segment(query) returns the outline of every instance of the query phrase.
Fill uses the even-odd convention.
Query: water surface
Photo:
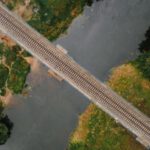
[[[150,0],[105,0],[102,2],[95,2],[93,6],[89,8],[85,8],[83,15],[78,17],[72,24],[68,30],[68,34],[63,36],[53,43],[59,43],[67,49],[69,54],[80,64],[89,70],[98,78],[105,82],[112,67],[114,67],[134,57],[137,52],[138,43],[140,43],[144,38],[144,33],[150,24]],[[28,82],[32,88],[28,97],[19,96],[15,96],[12,101],[12,104],[8,107],[6,111],[15,125],[13,132],[11,137],[5,145],[0,147],[0,150],[65,150],[67,145],[69,136],[77,124],[79,114],[81,114],[88,104],[89,102],[85,97],[65,82],[60,83],[57,81],[48,77],[47,72],[48,69],[41,64],[39,70],[29,75]]]

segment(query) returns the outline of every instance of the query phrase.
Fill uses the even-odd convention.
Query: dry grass
[[[83,150],[96,150],[104,149],[107,150],[144,150],[144,147],[136,141],[134,137],[130,134],[122,127],[120,125],[116,124],[116,122],[103,112],[96,107],[95,105],[91,104],[86,110],[79,118],[79,122],[78,125],[71,138],[70,144],[74,144],[82,143],[82,149],[80,145],[74,150],[79,150],[80,148]],[[129,101],[131,102],[137,107],[148,115],[150,115],[150,81],[147,80],[143,78],[140,72],[133,66],[129,63],[118,67],[113,70],[111,75],[107,83],[110,87]],[[68,150],[72,150],[71,148]]]
[[[79,118],[78,128],[76,129],[71,138],[72,138],[72,142],[85,141],[88,131],[88,127],[87,125],[90,117],[93,112],[93,111],[95,107],[95,106],[91,104],[92,105],[89,105],[85,111]]]
[[[113,89],[119,94],[129,101],[138,108],[145,113],[150,116],[150,81],[145,79],[139,71],[133,66],[129,63],[121,66],[113,70],[113,72],[109,79],[108,83],[111,88]]]

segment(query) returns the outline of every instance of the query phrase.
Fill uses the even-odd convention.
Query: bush
[[[8,76],[9,72],[8,68],[1,64],[0,65],[0,95],[4,95],[5,93],[5,89],[4,89]]]
[[[18,56],[12,66],[9,77],[8,76],[8,80],[7,85],[10,90],[12,90],[12,92],[16,94],[21,93],[24,87],[25,81],[26,81],[26,77],[30,71],[30,66],[25,60]]]
[[[150,80],[150,52],[144,52],[143,54],[139,55],[137,59],[133,62],[131,63],[138,69],[139,69],[143,76],[144,77]]]
[[[141,52],[150,51],[150,26],[149,28],[145,34],[146,39],[142,42],[139,44],[139,49]]]
[[[79,143],[70,143],[69,145],[69,149],[67,150],[87,150],[85,145],[81,142]]]
[[[2,123],[0,123],[0,145],[4,144],[7,140],[9,136],[8,133],[9,132],[8,129],[6,125]]]
[[[8,116],[3,114],[4,106],[1,100],[0,101],[0,145],[5,144],[5,143],[9,137],[10,137],[13,126],[13,124],[8,117]]]

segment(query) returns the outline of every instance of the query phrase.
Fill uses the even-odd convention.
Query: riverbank
[[[93,104],[90,104],[83,114],[79,117],[79,121],[77,127],[71,136],[68,148],[68,150],[98,150],[102,149],[113,150],[131,150],[135,149],[140,150],[144,150],[145,148],[137,142],[133,136],[121,126],[114,121],[114,119],[110,118],[107,114],[103,112]],[[113,69],[111,74],[107,83],[111,88],[126,99],[143,112],[149,116],[150,116],[150,79],[149,64],[150,56],[149,52],[150,44],[150,28],[146,33],[146,39],[141,43],[139,48],[142,53],[134,60],[118,67]]]
[[[50,0],[46,1],[36,0],[20,0],[22,1],[3,0],[2,2],[10,9],[20,16],[32,26],[36,29],[42,34],[52,41],[58,38],[61,34],[65,33],[71,23],[78,15],[82,13],[84,6],[88,4],[87,1],[89,0],[78,0],[73,2],[66,0],[62,1],[60,0],[56,1]],[[22,91],[27,87],[26,80],[28,75],[30,71],[34,72],[38,71],[38,63],[36,59],[35,59],[23,49],[19,46],[13,41],[4,34],[0,33],[0,80],[0,102],[3,102],[2,107],[3,109],[8,105],[11,100],[11,96],[18,94],[27,95]],[[12,128],[8,128],[6,123],[2,126],[0,133],[0,143],[4,144],[9,136],[7,136]],[[4,116],[2,112],[2,116]],[[5,132],[5,134],[2,133]]]
[[[87,69],[103,82],[108,77],[108,73],[111,68],[118,65],[131,58],[131,53],[135,53],[138,44],[143,38],[143,34],[148,27],[150,18],[149,8],[150,6],[150,2],[135,0],[134,2],[129,0],[125,1],[120,1],[107,0],[99,3],[95,2],[91,7],[86,7],[83,15],[74,20],[73,24],[70,27],[67,35],[59,38],[55,43],[63,46],[68,50],[68,54],[74,58],[77,62]],[[29,92],[28,96],[17,95],[10,101],[13,103],[4,110],[14,122],[14,129],[11,137],[6,144],[0,147],[1,150],[32,150],[34,149],[39,150],[43,149],[62,150],[66,149],[70,133],[73,131],[77,122],[78,116],[82,113],[89,102],[87,98],[86,98],[65,82],[61,83],[53,79],[50,79],[47,75],[47,69],[44,65],[40,64],[40,71],[37,73],[30,73],[26,82],[33,88]]]
[[[63,33],[65,32],[71,23],[74,18],[81,14],[85,5],[89,3],[89,1],[85,0],[73,2],[66,0],[60,3],[59,1],[55,2],[51,0],[47,1],[34,0],[32,1],[29,0],[15,1],[4,0],[3,3],[7,5],[10,9],[16,13],[29,23],[31,25],[44,35],[50,40],[53,40],[57,38]],[[30,71],[30,66],[32,63],[31,71],[37,70],[37,62],[32,59],[30,55],[14,42],[3,34],[2,33],[0,37],[2,43],[0,47],[1,51],[1,73],[5,73],[3,74],[6,78],[2,81],[1,90],[1,96],[5,97],[6,89],[7,87],[12,93],[17,94],[21,94],[25,86],[26,78]],[[92,2],[91,0],[90,3]]]

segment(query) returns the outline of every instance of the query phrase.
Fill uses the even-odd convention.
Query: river
[[[83,14],[74,20],[69,29],[67,34],[63,36],[53,43],[57,44],[58,43],[66,48],[71,56],[80,64],[86,68],[102,81],[106,81],[111,69],[116,66],[125,62],[130,59],[134,58],[138,52],[137,49],[139,44],[144,38],[144,34],[150,23],[150,0],[105,0],[102,2],[95,2],[92,7],[86,7]],[[40,63],[38,68],[30,74],[27,82],[31,85],[32,89],[30,91],[28,96],[14,96],[10,104],[6,109],[6,111],[10,118],[14,123],[14,128],[11,137],[6,144],[0,147],[0,150],[65,150],[71,133],[77,124],[78,117],[84,110],[89,103],[88,99],[81,94],[64,81],[60,83],[54,79],[48,77],[47,72],[47,68]]]

